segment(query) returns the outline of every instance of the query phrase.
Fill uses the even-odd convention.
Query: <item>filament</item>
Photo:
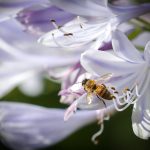
[[[69,33],[67,32],[63,29],[62,30],[62,26],[57,25],[55,20],[52,19],[51,22],[54,27],[64,34],[65,34]]]
[[[104,129],[104,124],[102,122],[100,125],[100,130],[93,135],[91,139],[94,144],[98,144],[98,140],[96,140],[97,137],[101,135]]]
[[[52,36],[54,41],[56,45],[62,48],[68,48],[68,47],[63,45],[59,42],[57,41],[54,35],[54,33],[52,33]]]
[[[80,16],[77,16],[77,19],[79,23],[80,28],[83,29],[83,23],[81,21]]]

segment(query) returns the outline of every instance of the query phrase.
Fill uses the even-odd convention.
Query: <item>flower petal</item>
[[[121,31],[117,30],[113,32],[112,35],[112,42],[113,48],[116,54],[123,59],[124,59],[130,62],[134,62],[137,63],[143,61],[142,55],[133,45],[129,40]]]
[[[13,18],[17,16],[16,15],[19,11],[25,7],[28,7],[35,4],[41,3],[44,4],[42,3],[47,3],[47,0],[42,0],[44,1],[39,0],[35,1],[36,0],[22,0],[18,1],[20,0],[16,0],[10,1],[12,0],[7,0],[5,1],[0,1],[0,22],[2,22],[11,19],[9,18]]]
[[[137,136],[143,139],[148,139],[150,136],[150,103],[149,99],[150,95],[149,91],[150,85],[149,87],[150,83],[150,78],[149,73],[147,73],[147,77],[145,81],[144,86],[142,89],[144,92],[139,99],[135,104],[133,109],[132,118],[132,122],[133,130],[136,135]]]
[[[114,55],[109,52],[99,51],[94,50],[90,50],[85,52],[81,55],[81,63],[82,65],[85,69],[86,70],[92,74],[99,75],[101,75],[109,73],[113,73],[115,76],[128,74],[133,73],[140,69],[143,65],[143,63],[139,64],[127,62],[124,60]]]
[[[19,89],[20,91],[26,95],[34,97],[39,96],[44,90],[44,80],[43,82],[42,77],[38,76],[34,76],[34,77],[29,78],[25,80],[20,84]]]
[[[63,120],[64,110],[58,109],[50,109],[34,105],[33,105],[18,103],[0,102],[0,110],[1,114],[0,119],[0,132],[1,140],[10,147],[16,150],[20,149],[21,146],[22,150],[29,150],[46,147],[46,146],[55,144],[56,143],[62,140],[78,129],[89,123],[90,123],[96,120],[96,115],[95,111],[91,112],[83,111],[85,112],[79,112],[73,117],[71,121],[65,122]]]
[[[149,63],[150,65],[150,40],[146,45],[144,52],[144,57],[148,64]]]
[[[108,5],[109,9],[113,12],[112,13],[116,14],[117,17],[120,22],[131,19],[136,17],[140,17],[139,16],[149,12],[150,6],[150,4],[148,3],[136,5],[122,6],[118,6],[112,5],[108,3]]]
[[[34,6],[24,9],[18,13],[16,18],[24,25],[26,26],[27,30],[31,32],[32,33],[40,35],[43,33],[48,32],[48,31],[53,29],[54,27],[50,22],[50,20],[55,19],[57,23],[57,24],[62,25],[71,20],[75,17],[75,16],[62,10],[61,10],[54,6],[51,6],[45,7],[45,5],[43,6]]]
[[[141,47],[145,47],[145,46],[148,42],[150,38],[150,32],[143,31],[140,35],[135,38],[134,38],[132,42],[134,43],[134,45]]]
[[[149,99],[150,95],[147,90],[147,94],[144,95],[144,96],[140,98],[139,102],[134,105],[132,116],[132,124],[133,130],[136,135],[137,136],[143,139],[148,139],[150,136],[150,108],[149,110],[150,106]]]
[[[34,76],[38,74],[39,72],[38,70],[36,73],[36,69],[37,70],[35,66],[33,65],[26,64],[26,65],[23,63],[15,63],[9,62],[11,63],[3,63],[0,68],[0,97],[1,97],[8,93],[9,92],[15,87],[25,80]],[[15,67],[15,71],[14,69]]]
[[[59,30],[58,29],[51,31],[44,35],[38,41],[44,45],[51,47],[61,47],[65,49],[73,50],[78,51],[80,50],[80,52],[85,50],[91,47],[91,45],[96,45],[97,49],[98,49],[101,43],[102,42],[108,38],[106,37],[110,37],[110,24],[107,22],[103,22],[100,24],[98,25],[85,23],[87,22],[82,18],[79,20],[83,20],[84,23],[82,29],[80,26],[80,22],[76,19],[75,19],[71,21],[67,24],[61,28],[63,30],[68,33],[69,33],[73,34],[69,36],[65,36],[65,34]],[[97,40],[97,42],[95,41],[93,40]]]
[[[89,16],[93,16],[104,17],[102,18],[109,16],[111,14],[109,10],[106,7],[106,2],[105,0],[101,0],[100,2],[96,0],[91,1],[91,0],[78,1],[74,0],[56,0],[58,1],[54,0],[50,0],[50,2],[58,7],[59,7],[65,10],[75,14],[78,15]]]

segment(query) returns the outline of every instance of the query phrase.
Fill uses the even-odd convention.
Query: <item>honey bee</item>
[[[104,100],[114,100],[112,99],[116,97],[109,91],[109,90],[105,84],[102,83],[110,79],[112,75],[113,74],[107,73],[109,74],[106,74],[102,76],[97,80],[88,79],[84,79],[82,82],[82,85],[84,89],[87,93],[87,96],[88,104],[91,104],[92,102],[92,96],[93,94],[97,96],[103,103],[105,106],[106,108],[106,104]],[[113,88],[112,86],[113,90],[115,90],[114,86]]]

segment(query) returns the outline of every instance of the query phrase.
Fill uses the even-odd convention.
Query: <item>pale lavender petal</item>
[[[105,108],[105,106],[103,102],[95,96],[93,95],[92,99],[92,103],[90,104],[88,104],[87,95],[86,93],[84,94],[78,98],[75,102],[77,102],[77,108],[79,108],[85,110],[97,110]],[[106,105],[109,106],[114,104],[112,103],[114,102],[110,101],[105,100]]]
[[[144,85],[145,91],[138,101],[136,103],[134,106],[132,116],[132,124],[133,130],[137,137],[138,136],[139,138],[146,139],[150,138],[150,100],[149,102],[150,95],[149,91],[150,85],[149,87],[150,81],[150,77],[148,76],[147,80],[145,82],[146,85]]]
[[[112,36],[112,41],[113,49],[117,55],[123,59],[128,61],[131,62],[138,63],[143,61],[143,59],[142,55],[133,45],[129,40],[121,31],[117,30],[115,31],[113,31]]]
[[[43,56],[44,55],[49,56],[55,54],[62,57],[62,55],[69,56],[71,55],[74,56],[74,54],[80,53],[76,51],[72,54],[72,50],[69,54],[68,51],[68,50],[61,48],[57,47],[56,46],[54,51],[54,48],[46,47],[38,43],[37,42],[38,37],[36,37],[28,33],[24,32],[24,28],[18,21],[11,19],[10,21],[4,22],[0,24],[0,36],[3,40],[4,41],[8,43],[13,47],[18,49],[18,50],[22,52],[23,51],[27,52],[29,54],[39,54],[39,56]],[[9,50],[9,53],[11,53],[11,50]],[[1,45],[0,43],[0,47],[1,49]]]
[[[18,103],[0,102],[0,110],[1,114],[0,119],[0,132],[1,140],[8,146],[16,150],[20,150],[20,148],[23,150],[30,150],[44,147],[55,144],[56,143],[62,140],[78,129],[96,120],[96,115],[95,111],[86,112],[88,111],[77,112],[77,114],[72,117],[70,121],[64,122],[63,118],[64,112],[64,110],[58,109],[50,109],[38,106],[20,103]]]
[[[117,6],[127,6],[135,4],[138,4],[134,1],[128,0],[114,0],[116,1],[112,1],[112,5],[113,4]]]
[[[51,20],[55,19],[58,25],[62,25],[71,20],[75,17],[74,15],[66,12],[54,6],[45,7],[41,6],[36,6],[38,7],[33,6],[35,7],[30,7],[26,9],[24,9],[18,13],[16,18],[24,25],[26,26],[27,30],[33,33],[38,34],[42,34],[43,32],[47,32],[53,29],[54,29],[54,27],[50,21]]]
[[[7,50],[11,51],[11,55],[17,60],[11,61],[6,61],[1,64],[0,73],[0,77],[1,82],[0,87],[0,97],[7,93],[19,84],[23,82],[23,81],[32,77],[36,75],[41,76],[45,73],[54,68],[58,68],[62,67],[64,70],[64,67],[72,65],[79,59],[79,56],[78,55],[73,57],[67,56],[62,57],[55,55],[48,56],[32,55],[25,53],[20,52],[12,47],[8,45],[3,43],[3,47],[4,49],[5,47],[7,52]],[[2,42],[0,42],[1,43],[2,45]]]
[[[137,63],[133,63],[127,62],[124,60],[114,55],[109,52],[99,51],[94,50],[90,50],[85,52],[81,55],[81,60],[80,60],[82,65],[85,69],[86,70],[92,74],[99,75],[107,74],[108,73],[112,73],[116,76],[119,75],[123,75],[136,72],[138,70],[142,67],[143,67],[144,63],[139,64]]]
[[[132,18],[134,18],[146,13],[149,12],[150,8],[150,3],[141,4],[137,5],[121,6],[116,6],[109,3],[108,2],[108,6],[113,13],[117,15],[117,18],[120,22],[131,19]]]
[[[2,40],[0,40],[0,45],[1,43],[0,48],[1,48],[5,51],[10,53],[16,60],[21,62],[22,64],[23,62],[29,65],[30,64],[31,66],[34,65],[38,67],[43,69],[44,71],[44,69],[48,69],[58,67],[62,67],[70,65],[73,65],[75,61],[76,62],[79,58],[79,54],[74,55],[74,57],[69,57],[72,55],[69,55],[62,57],[58,55],[53,54],[52,56],[52,54],[48,56],[44,55],[43,56],[38,54],[29,54],[25,52],[26,53],[22,52],[21,53],[18,49],[14,49],[16,48],[10,46],[9,44]],[[55,60],[60,60],[58,61]]]
[[[0,2],[0,6],[7,7],[11,7],[24,6],[38,3],[39,2],[45,2],[43,1],[47,2],[44,0],[12,0],[14,1],[10,0],[4,0],[6,1],[2,0]]]
[[[43,93],[44,89],[44,82],[42,78],[43,77],[38,76],[34,76],[34,77],[29,78],[25,80],[22,82],[21,83],[19,86],[19,90],[26,95],[31,96],[29,97],[34,97],[38,96]]]
[[[0,36],[1,38],[12,46],[17,48],[21,50],[22,51],[26,51],[32,53],[40,53],[41,51],[41,54],[47,51],[49,50],[45,48],[41,45],[37,44],[37,37],[36,39],[33,35],[32,37],[31,35],[24,32],[25,28],[21,25],[20,24],[19,22],[13,19],[12,19],[10,20],[9,20],[0,24]]]
[[[50,2],[58,7],[59,7],[69,12],[73,13],[77,15],[90,16],[102,17],[103,18],[107,16],[110,16],[111,14],[109,10],[105,7],[107,3],[106,2],[105,0],[100,1],[100,2],[96,0],[91,1],[91,0],[78,1],[74,0],[56,0],[58,1],[54,0],[50,0]]]
[[[102,43],[103,42],[111,39],[109,39],[111,30],[110,29],[110,23],[106,22],[102,22],[102,23],[98,25],[96,24],[91,24],[87,23],[86,24],[87,20],[83,18],[80,18],[84,23],[85,21],[83,29],[80,26],[80,21],[79,23],[78,19],[75,19],[69,22],[69,23],[62,27],[62,29],[68,32],[73,34],[73,36],[64,36],[64,33],[60,32],[60,30],[54,30],[49,32],[42,36],[39,40],[39,42],[46,46],[53,47],[53,48],[60,47],[61,47],[67,50],[76,52],[80,51],[80,53],[92,47],[95,49],[98,49]],[[107,30],[107,32],[104,31]]]
[[[7,52],[2,50],[0,46],[0,60],[3,61],[10,61],[14,60],[14,59],[11,54],[10,54]]]
[[[144,52],[144,57],[146,61],[146,62],[150,64],[150,40],[146,45]]]
[[[150,32],[143,31],[142,33],[132,40],[133,44],[137,46],[143,47],[144,48],[146,44],[147,44],[150,39]]]
[[[119,25],[117,29],[123,32],[124,33],[128,34],[127,35],[131,33],[135,30],[135,26],[134,25],[129,23],[130,22],[124,22],[120,24]]]
[[[15,87],[27,79],[32,77],[40,73],[39,72],[38,70],[37,72],[37,67],[33,65],[21,63],[21,62],[14,63],[10,62],[11,63],[6,62],[8,63],[2,63],[0,69],[0,97],[1,97],[7,94],[8,93]]]
[[[0,22],[2,22],[10,19],[11,18],[15,18],[17,13],[21,10],[26,7],[28,7],[32,5],[33,5],[37,4],[36,5],[40,3],[42,4],[46,3],[45,4],[49,2],[46,0],[19,0],[21,1],[17,0],[3,0],[1,1],[0,2]]]

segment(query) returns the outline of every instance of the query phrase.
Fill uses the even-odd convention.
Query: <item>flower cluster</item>
[[[93,122],[97,121],[100,126],[100,130],[92,136],[91,140],[96,144],[98,143],[97,137],[100,136],[104,129],[104,121],[109,119],[113,114],[124,110],[133,105],[132,120],[132,125],[134,133],[139,137],[147,140],[150,136],[150,103],[149,99],[150,75],[150,22],[149,17],[150,3],[134,4],[128,2],[125,6],[113,1],[101,0],[86,0],[82,1],[68,0],[18,0],[10,1],[0,1],[0,7],[1,11],[0,18],[0,56],[1,60],[0,69],[0,96],[1,98],[10,92],[13,88],[17,87],[26,94],[32,96],[36,96],[43,92],[43,79],[45,76],[52,81],[61,83],[60,98],[60,102],[69,105],[66,110],[62,109],[46,108],[34,105],[1,101],[0,104],[0,136],[2,142],[13,149],[17,150],[21,149],[26,150],[30,150],[52,145],[62,140],[78,129]]]

